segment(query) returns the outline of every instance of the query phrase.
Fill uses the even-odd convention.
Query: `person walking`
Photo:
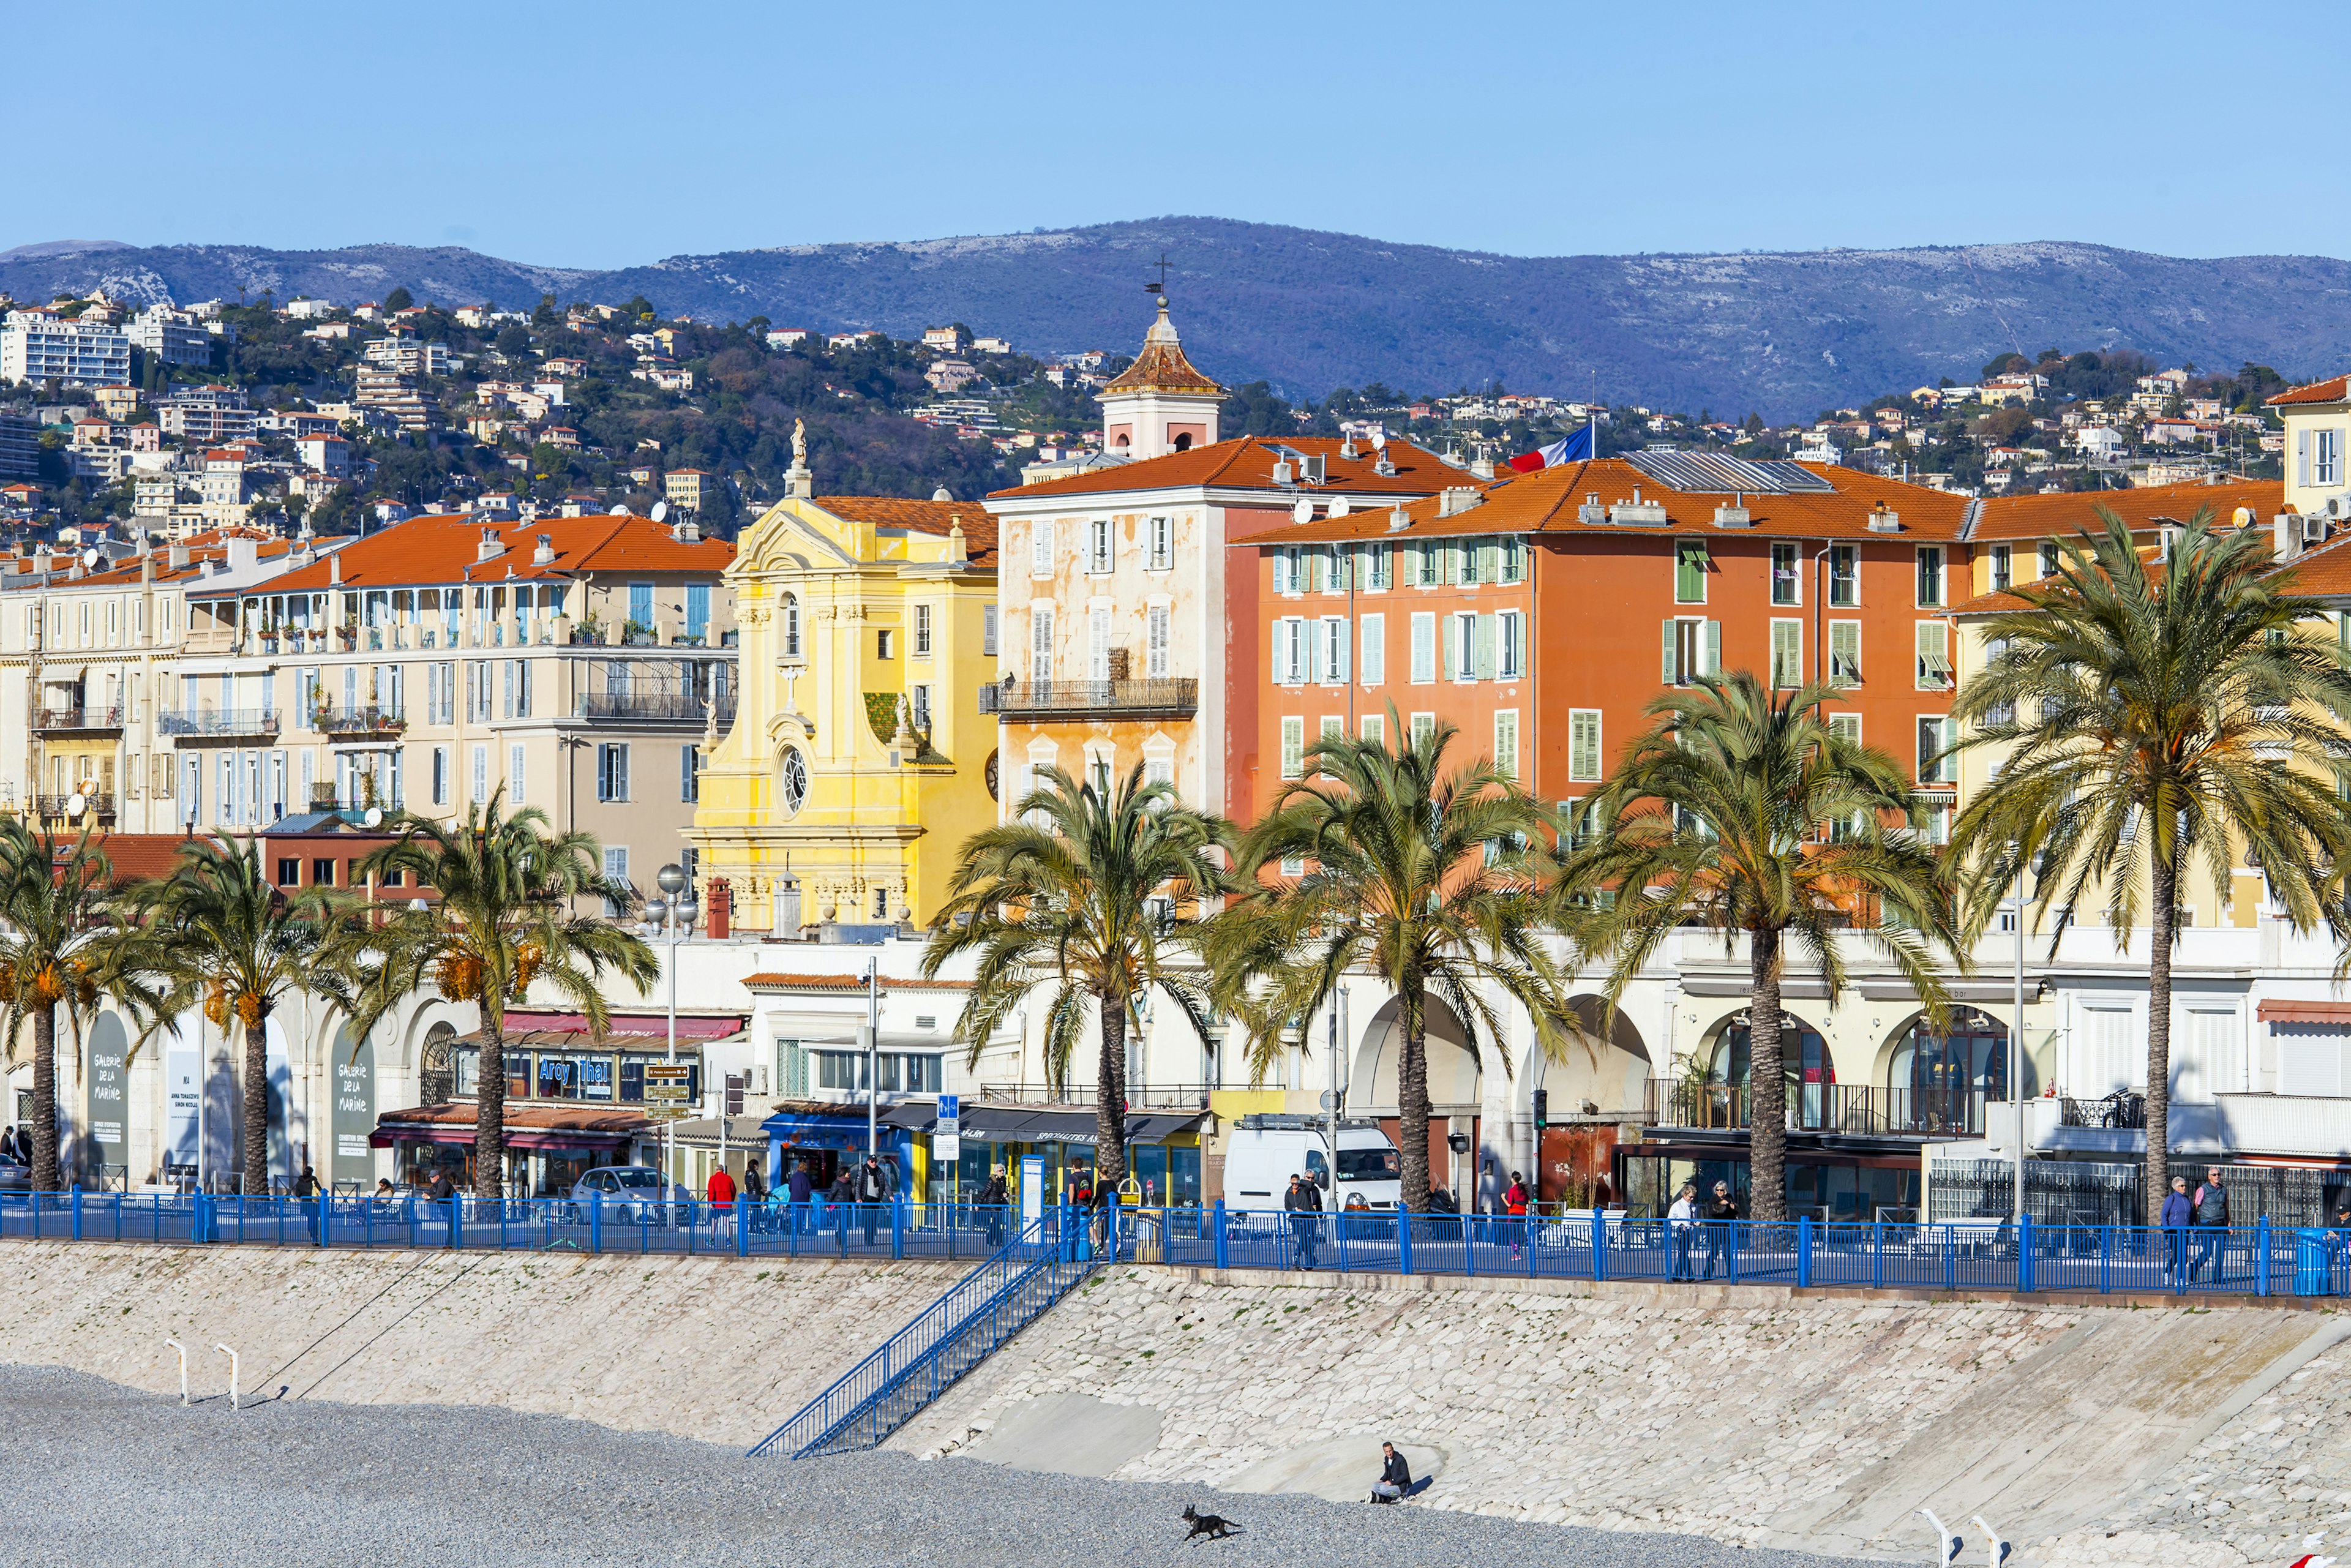
[[[1409,1493],[1413,1484],[1408,1464],[1391,1441],[1383,1444],[1383,1466],[1380,1479],[1375,1482],[1369,1500],[1374,1504],[1392,1504],[1399,1502]]]
[[[1526,1229],[1526,1218],[1530,1203],[1530,1196],[1520,1173],[1513,1169],[1509,1185],[1502,1194],[1502,1207],[1510,1218],[1511,1255],[1514,1261],[1521,1257]]]
[[[1709,1198],[1701,1211],[1708,1249],[1704,1279],[1713,1279],[1718,1263],[1723,1263],[1726,1278],[1736,1278],[1735,1223],[1740,1218],[1740,1210],[1727,1181],[1717,1181]]]
[[[842,1164],[827,1193],[828,1216],[834,1223],[841,1252],[846,1255],[848,1232],[852,1208],[854,1204],[857,1183],[857,1169],[852,1164]]]
[[[459,1241],[458,1218],[458,1194],[446,1167],[435,1165],[428,1182],[426,1195],[428,1201],[443,1207],[445,1215],[444,1247],[456,1248]]]
[[[2174,1176],[2160,1211],[2159,1223],[2165,1233],[2167,1251],[2164,1282],[2167,1287],[2176,1287],[2185,1282],[2187,1265],[2188,1229],[2194,1224],[2194,1210],[2185,1176]]]
[[[0,1133],[0,1159],[14,1163],[22,1163],[16,1127],[12,1124]]]
[[[2189,1278],[2191,1281],[2199,1276],[2207,1261],[2214,1265],[2214,1283],[2221,1283],[2225,1276],[2227,1231],[2231,1222],[2229,1197],[2222,1183],[2221,1167],[2209,1167],[2207,1182],[2198,1188],[2193,1197],[2193,1220],[2198,1230],[2196,1256],[2189,1268]]]
[[[765,1173],[765,1159],[755,1152],[747,1161],[742,1188],[742,1198],[747,1208],[747,1223],[753,1231],[762,1231],[768,1228],[770,1193]]]
[[[1311,1271],[1316,1267],[1316,1254],[1322,1204],[1320,1192],[1301,1175],[1293,1173],[1283,1199],[1283,1208],[1289,1214],[1294,1246],[1293,1268]]]
[[[999,1250],[1004,1245],[1005,1221],[1010,1200],[1006,1179],[1006,1167],[1001,1164],[991,1165],[989,1179],[978,1191],[974,1199],[986,1231],[987,1245]]]
[[[890,1194],[890,1184],[876,1154],[869,1153],[857,1170],[853,1197],[861,1209],[864,1244],[870,1249],[874,1246],[877,1228],[884,1204]]]
[[[305,1215],[307,1229],[313,1245],[319,1239],[319,1185],[311,1165],[306,1161],[295,1184],[294,1194],[300,1202]]]
[[[737,1190],[735,1181],[724,1165],[720,1164],[715,1167],[705,1185],[705,1197],[709,1206],[713,1239],[716,1239],[721,1233],[721,1226],[734,1219],[734,1205]]]
[[[813,1183],[808,1160],[804,1157],[795,1163],[787,1177],[786,1189],[789,1206],[789,1221],[794,1236],[809,1233],[810,1207],[813,1195]]]
[[[1697,1185],[1694,1180],[1684,1183],[1668,1211],[1667,1223],[1668,1237],[1672,1249],[1671,1281],[1694,1280],[1691,1253],[1696,1238],[1697,1218]]]

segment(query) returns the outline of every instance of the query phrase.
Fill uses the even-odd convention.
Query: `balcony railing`
[[[1096,1090],[1093,1084],[1068,1084],[1057,1087],[1048,1083],[1013,1083],[983,1084],[981,1099],[988,1104],[1054,1104],[1090,1108],[1096,1103]],[[1205,1084],[1175,1084],[1167,1085],[1128,1086],[1129,1113],[1148,1110],[1194,1112],[1206,1108],[1212,1088]]]
[[[1928,1137],[1980,1135],[1984,1128],[1984,1108],[1989,1096],[1980,1089],[1921,1090],[1856,1084],[1797,1082],[1785,1089],[1787,1128],[1792,1132]],[[1697,1084],[1679,1079],[1651,1079],[1647,1085],[1645,1118],[1653,1125],[1699,1130],[1744,1130],[1751,1126],[1751,1089],[1719,1083]]]
[[[576,715],[578,718],[702,725],[709,716],[722,728],[731,726],[736,714],[737,694],[731,688],[712,697],[674,689],[584,694],[579,700]],[[706,714],[705,703],[715,705],[715,715]]]
[[[191,712],[165,712],[158,716],[158,732],[165,736],[191,737],[268,737],[278,735],[281,722],[276,712],[253,707],[249,709],[212,709]]]
[[[1197,710],[1198,683],[1195,677],[1145,679],[1056,680],[1020,683],[1012,679],[979,689],[979,712],[1017,719],[1045,720],[1080,719],[1100,716],[1192,716]]]
[[[357,706],[325,707],[318,711],[315,728],[329,736],[399,734],[404,731],[406,721],[403,714],[395,707],[369,705]]]
[[[119,730],[123,727],[123,709],[118,706],[43,710],[38,717],[37,727],[44,733],[96,732]]]
[[[70,795],[41,794],[34,798],[37,815],[45,819],[71,820],[70,804],[74,798]],[[110,792],[89,791],[82,794],[83,812],[107,818],[115,816],[115,798]]]

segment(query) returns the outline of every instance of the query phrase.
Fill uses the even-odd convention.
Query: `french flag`
[[[1590,459],[1593,455],[1593,430],[1588,425],[1551,444],[1511,458],[1508,465],[1516,471],[1530,472]]]

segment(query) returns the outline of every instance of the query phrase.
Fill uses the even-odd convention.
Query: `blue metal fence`
[[[1217,1207],[1118,1210],[1113,1245],[1105,1215],[1048,1216],[1053,1236],[1073,1261],[1093,1256],[1199,1267],[1745,1283],[1962,1291],[2295,1295],[2351,1295],[2351,1231],[2270,1226],[2163,1229],[1969,1219],[1933,1223],[1679,1222],[1609,1214],[1561,1217],[1405,1216],[1392,1210],[1303,1214]],[[54,1195],[0,1194],[0,1239],[556,1251],[962,1260],[1019,1256],[1026,1232],[1012,1209],[935,1203],[712,1205],[699,1200],[429,1199],[425,1196],[279,1197],[72,1191]]]

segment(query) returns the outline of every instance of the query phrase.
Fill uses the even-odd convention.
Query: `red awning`
[[[505,1136],[508,1147],[526,1150],[583,1149],[611,1152],[626,1148],[634,1134],[566,1129],[537,1130],[509,1128]],[[473,1146],[476,1132],[473,1126],[441,1124],[398,1124],[378,1126],[370,1135],[371,1148],[391,1148],[401,1143],[419,1142]]]
[[[2331,1002],[2309,1000],[2272,999],[2260,1002],[2257,1011],[2258,1019],[2266,1023],[2322,1023],[2351,1026],[2351,1002]]]

